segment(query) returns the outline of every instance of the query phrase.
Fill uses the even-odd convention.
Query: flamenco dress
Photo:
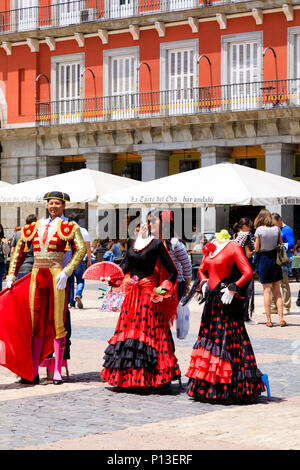
[[[161,240],[153,238],[145,248],[139,250],[135,248],[135,241],[129,240],[125,261],[120,265],[125,275],[124,282],[125,296],[114,334],[109,341],[109,345],[105,351],[103,369],[100,373],[100,377],[112,386],[121,387],[160,387],[180,378],[181,374],[177,363],[177,359],[173,351],[170,333],[170,328],[176,316],[177,307],[176,288],[178,272],[166,248]],[[157,286],[167,291],[162,294],[157,294]]]
[[[243,288],[252,277],[252,270],[244,254],[242,247],[234,241],[229,241],[221,250],[215,254],[216,245],[212,242],[207,247],[198,273],[200,278],[200,286],[208,280],[209,287],[205,296],[205,302],[198,337],[193,349],[188,370],[186,375],[189,379],[187,389],[187,394],[195,399],[214,402],[219,401],[241,401],[259,396],[265,389],[261,372],[258,368],[252,346],[244,324],[243,315],[243,305],[245,297]],[[235,295],[230,304],[222,304],[221,299],[225,286]]]

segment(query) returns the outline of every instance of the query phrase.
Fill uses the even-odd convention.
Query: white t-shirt
[[[83,239],[85,243],[90,242],[91,242],[91,240],[90,236],[88,232],[85,228],[81,227],[80,228],[80,229]]]

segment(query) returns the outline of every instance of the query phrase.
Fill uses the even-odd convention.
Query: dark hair
[[[4,231],[2,224],[0,224],[0,236],[1,240],[3,238],[5,238]]]
[[[69,221],[73,221],[77,223],[78,223],[80,218],[78,214],[74,213],[72,214],[68,217]]]
[[[233,225],[232,229],[234,233],[238,232],[238,231],[240,228],[239,223],[237,222]]]
[[[278,213],[272,213],[271,215],[273,219],[277,221],[278,223],[278,221],[283,219],[282,218]]]
[[[233,229],[234,231],[238,231],[240,229],[245,225],[245,226],[250,227],[251,230],[253,227],[253,223],[251,219],[244,217],[246,218],[241,218],[238,222],[234,224]]]
[[[170,241],[174,236],[174,212],[172,211],[166,210],[156,209],[151,212],[148,213],[148,218],[153,217],[160,220],[160,237],[166,241],[166,245],[168,250],[169,250],[171,246],[171,242]],[[170,216],[167,220],[163,220],[164,216],[165,215]]]
[[[36,218],[35,214],[31,214],[27,216],[26,220],[26,224],[31,224],[32,222],[36,222],[37,220],[37,216]]]

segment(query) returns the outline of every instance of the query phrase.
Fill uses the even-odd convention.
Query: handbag
[[[185,339],[189,331],[189,322],[190,312],[188,304],[187,304],[183,306],[180,302],[177,307],[176,329],[177,333],[177,338],[180,339]]]
[[[120,291],[116,291],[112,288],[108,290],[102,300],[100,311],[105,312],[118,312],[120,311],[125,297],[125,293]]]
[[[277,250],[276,263],[281,267],[289,265],[291,262],[284,247],[280,233],[279,234],[279,238],[277,246]]]

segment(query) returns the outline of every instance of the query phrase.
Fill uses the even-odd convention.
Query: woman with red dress
[[[243,320],[243,304],[245,297],[244,287],[252,276],[252,270],[244,254],[242,247],[234,241],[229,240],[229,235],[226,230],[222,230],[215,239],[204,247],[204,256],[199,270],[200,288],[205,298],[205,303],[197,341],[194,346],[188,371],[186,375],[189,379],[187,390],[187,395],[200,400],[215,402],[237,401],[255,398],[264,391],[264,384],[262,380],[262,374],[257,367],[253,350]]]
[[[172,348],[172,344],[169,333],[170,327],[176,317],[176,311],[177,303],[173,302],[176,297],[177,270],[171,258],[162,241],[149,234],[145,223],[141,227],[135,240],[129,240],[125,259],[120,266],[125,274],[125,297],[113,337],[109,341],[109,346],[105,349],[104,367],[100,374],[101,378],[111,385],[119,387],[159,387],[178,379],[181,374]]]

